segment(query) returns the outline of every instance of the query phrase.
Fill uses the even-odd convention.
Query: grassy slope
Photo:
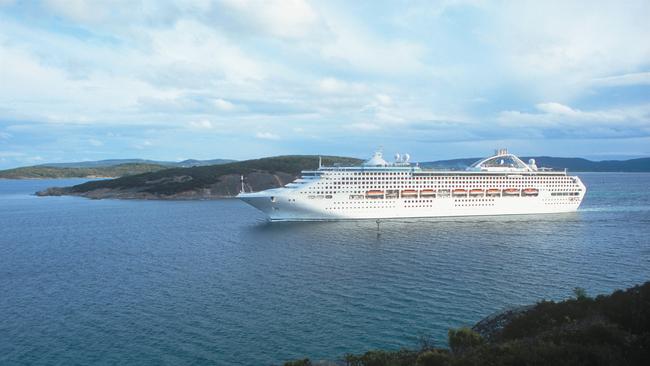
[[[81,193],[103,188],[114,189],[137,189],[144,188],[140,191],[155,194],[169,195],[206,187],[219,181],[220,177],[231,174],[241,174],[246,175],[253,172],[266,172],[273,173],[280,172],[298,176],[301,170],[314,169],[318,167],[318,156],[279,156],[217,165],[186,168],[172,168],[150,173],[128,176],[111,180],[89,182],[72,187],[72,192]],[[323,165],[332,165],[336,164],[351,165],[359,164],[361,160],[352,158],[323,156]],[[166,179],[174,177],[188,177],[192,179]],[[152,181],[159,181],[159,183],[151,184]]]
[[[154,164],[142,164],[136,163],[134,164],[123,164],[106,167],[78,168],[66,167],[33,166],[11,169],[0,171],[0,178],[14,179],[35,178],[59,178],[92,177],[118,177],[130,175],[139,174],[161,170],[167,167]]]

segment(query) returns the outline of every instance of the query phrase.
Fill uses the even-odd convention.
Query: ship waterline
[[[303,171],[300,178],[283,187],[257,192],[239,193],[238,198],[264,212],[271,221],[297,221],[369,219],[413,218],[460,216],[558,213],[577,211],[587,190],[579,177],[568,175],[566,171],[555,171],[543,168],[537,168],[533,160],[525,163],[505,150],[498,150],[495,155],[477,162],[463,171],[428,170],[409,163],[407,159],[397,159],[392,163],[385,162],[380,151],[360,167],[320,167],[316,170]]]

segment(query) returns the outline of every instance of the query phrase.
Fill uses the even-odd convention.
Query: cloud
[[[625,130],[627,134],[635,134],[644,135],[650,131],[650,104],[643,104],[623,109],[609,109],[585,111],[554,102],[536,104],[537,113],[525,112],[513,110],[501,112],[496,120],[504,126],[517,126],[540,130],[551,127],[576,128],[581,128],[592,133],[602,131],[607,135],[611,130]]]
[[[582,1],[558,2],[545,2],[523,1],[505,3],[497,7],[484,8],[492,17],[490,22],[491,32],[482,35],[497,52],[496,56],[510,72],[523,83],[529,83],[531,87],[528,91],[541,98],[560,97],[564,100],[577,96],[588,88],[593,80],[626,71],[647,67],[650,56],[650,44],[646,41],[650,36],[650,28],[641,25],[647,23],[647,15],[650,11],[650,2],[640,0],[628,2],[624,5],[614,2],[588,3],[595,6],[588,6]]]
[[[236,106],[232,103],[220,98],[218,98],[214,100],[214,104],[217,108],[218,109],[224,111],[232,111],[235,107]]]
[[[616,86],[648,85],[650,85],[650,72],[640,72],[638,73],[631,73],[600,78],[596,78],[592,80],[593,84],[597,86],[605,86],[609,87]]]
[[[319,27],[319,16],[316,10],[307,2],[303,0],[272,0],[263,2],[247,0],[227,0],[221,2],[222,7],[236,15],[234,21],[238,21],[240,26],[247,27],[256,27],[268,35],[284,38],[293,39],[299,39],[308,36]]]
[[[366,123],[360,122],[362,123],[354,123],[347,126],[345,127],[352,130],[367,131],[374,131],[379,130],[382,128],[378,125],[373,123]]]
[[[343,13],[333,14],[326,11],[325,20],[328,28],[332,34],[328,41],[324,42],[319,50],[323,58],[342,66],[354,68],[356,72],[367,73],[377,73],[393,75],[415,74],[424,72],[427,68],[423,60],[425,49],[423,45],[417,42],[399,39],[392,39],[375,34],[350,18]]]
[[[18,152],[10,151],[0,151],[0,158],[15,157],[21,157],[25,155],[26,154]]]
[[[89,144],[95,147],[103,146],[104,145],[102,141],[95,139],[92,138],[88,140],[88,142]]]
[[[266,140],[279,140],[280,138],[280,136],[276,134],[269,132],[257,132],[255,136],[256,138]]]
[[[135,149],[142,150],[146,149],[154,145],[152,141],[146,139],[132,145]]]
[[[361,2],[204,0],[132,3],[125,0],[110,2],[86,0],[45,0],[40,2],[16,3],[0,8],[0,129],[12,134],[0,133],[5,150],[23,151],[27,156],[46,156],[69,161],[88,156],[89,135],[127,155],[166,153],[162,146],[184,134],[188,141],[174,155],[192,156],[221,135],[229,137],[218,145],[228,152],[242,149],[253,134],[257,139],[239,156],[268,153],[312,153],[321,148],[337,154],[354,153],[385,140],[410,147],[413,141],[455,141],[540,137],[567,131],[574,136],[587,134],[592,137],[647,135],[650,74],[650,30],[647,26],[648,1],[577,3],[452,1],[366,4]],[[312,142],[282,146],[256,141],[281,139],[271,131],[290,131]],[[61,149],[62,140],[76,147]],[[107,149],[91,149],[98,154],[112,152]]]
[[[211,129],[215,127],[213,123],[209,120],[205,119],[200,119],[202,120],[194,121],[190,122],[190,127],[197,129]]]

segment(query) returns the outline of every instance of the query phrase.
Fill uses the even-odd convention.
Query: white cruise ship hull
[[[472,216],[564,213],[577,211],[583,196],[558,197],[549,195],[540,195],[536,197],[482,197],[407,199],[391,199],[351,201],[343,197],[329,199],[309,200],[300,197],[276,195],[281,192],[264,192],[240,194],[239,198],[261,211],[272,221],[311,221],[361,219],[385,219]]]

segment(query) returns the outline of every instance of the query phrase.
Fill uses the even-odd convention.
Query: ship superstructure
[[[478,161],[463,171],[423,169],[409,162],[409,154],[397,155],[394,162],[388,163],[383,157],[381,152],[377,152],[361,166],[347,167],[320,167],[315,170],[303,171],[299,178],[283,187],[258,192],[240,193],[237,197],[264,212],[272,221],[284,221],[403,218],[546,213],[570,212],[577,210],[586,192],[586,188],[578,176],[569,176],[565,170],[559,171],[537,167],[533,159],[526,163],[503,148],[492,156]]]

